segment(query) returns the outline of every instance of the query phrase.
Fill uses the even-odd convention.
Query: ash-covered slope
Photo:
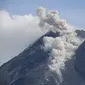
[[[43,85],[41,84],[45,82],[46,83],[45,85],[47,85],[47,82],[48,83],[50,84],[49,85],[53,85],[51,84],[56,85],[51,82],[56,80],[53,80],[55,79],[51,78],[52,80],[48,82],[48,81],[45,79],[46,75],[50,76],[52,75],[48,75],[49,73],[48,66],[47,66],[49,58],[49,51],[44,51],[42,47],[43,47],[44,43],[43,45],[43,37],[48,36],[54,37],[54,38],[60,35],[57,33],[49,32],[43,36],[32,45],[25,50],[20,54],[11,60],[0,67],[0,85]]]
[[[81,76],[85,78],[85,40],[79,47],[76,52],[76,56],[75,67],[77,71],[78,71]]]
[[[26,49],[24,51],[14,58],[0,67],[0,84],[3,85],[84,85],[85,83],[84,78],[83,80],[81,76],[79,76],[79,75],[75,69],[74,66],[75,68],[75,57],[73,57],[67,61],[65,63],[64,69],[62,66],[58,67],[56,66],[60,66],[57,64],[61,63],[61,64],[63,63],[62,58],[60,62],[60,60],[56,62],[52,63],[53,59],[52,58],[54,57],[55,61],[56,60],[54,56],[53,56],[49,56],[53,54],[51,54],[52,49],[46,50],[43,48],[45,44],[43,43],[45,43],[43,39],[45,38],[43,37],[47,37],[51,38],[49,37],[55,38],[60,36],[61,35],[57,32],[58,33],[50,32],[49,32],[47,33],[39,39],[36,42]],[[62,82],[60,81],[61,77],[62,75]],[[61,67],[61,71],[59,68]],[[54,66],[55,68],[53,71]],[[64,53],[63,56],[64,58]],[[78,63],[77,65],[79,66]],[[51,66],[52,68],[49,67]],[[55,56],[57,57],[59,56]],[[56,58],[58,59],[60,58]],[[80,62],[81,64],[81,61]]]
[[[75,63],[75,67],[76,69],[83,78],[85,78],[85,40],[78,48],[76,51],[75,55],[76,57]],[[83,30],[77,30],[74,32],[76,32],[78,37],[83,38],[85,38],[85,31]]]

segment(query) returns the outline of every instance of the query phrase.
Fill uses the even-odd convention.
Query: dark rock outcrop
[[[76,32],[78,37],[85,38],[85,31],[83,30],[78,30],[74,31]]]
[[[81,76],[85,77],[85,40],[79,47],[76,52],[76,56],[75,65],[76,70],[78,71]]]

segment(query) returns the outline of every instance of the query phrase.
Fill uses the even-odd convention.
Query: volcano
[[[74,27],[70,25],[65,21],[67,20],[60,19],[59,15],[57,11],[46,11],[46,9],[42,7],[41,7],[35,12],[37,12],[37,16],[33,17],[31,15],[32,20],[29,21],[32,22],[34,17],[35,20],[33,21],[37,23],[32,27],[41,28],[37,30],[42,33],[42,36],[38,38],[35,42],[29,45],[28,46],[26,49],[17,56],[13,57],[12,59],[7,62],[4,63],[0,68],[0,85],[85,85],[85,51],[85,31],[73,29]],[[28,38],[26,35],[22,38],[20,33],[20,38],[22,39],[25,38],[25,37]],[[25,15],[25,19],[21,19],[24,20],[30,17],[26,17]],[[25,29],[25,33],[29,33],[26,31]],[[25,24],[28,25],[28,24],[29,23]],[[19,43],[20,45],[20,42]]]

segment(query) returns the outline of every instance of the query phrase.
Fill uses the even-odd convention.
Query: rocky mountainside
[[[44,50],[43,47],[44,46],[43,37],[48,36],[48,37],[52,37],[54,38],[59,36],[59,33],[49,32],[47,33],[36,41],[35,43],[31,45],[21,53],[20,54],[9,61],[1,66],[0,69],[0,84],[3,85],[83,85],[85,84],[85,80],[79,75],[81,74],[85,75],[85,71],[84,67],[85,63],[84,60],[85,60],[84,56],[85,42],[82,44],[81,45],[76,52],[76,59],[75,61],[75,57],[71,58],[69,61],[65,62],[65,69],[61,71],[62,73],[62,77],[63,79],[62,83],[56,82],[59,81],[59,76],[54,72],[52,72],[48,66],[49,62],[50,64],[49,58],[51,57],[50,55],[51,49],[47,51]],[[77,72],[75,69],[76,66]],[[83,56],[80,55],[84,54],[83,55]],[[59,69],[55,70],[58,71],[58,70]]]
[[[76,69],[82,77],[85,77],[85,40],[79,47],[76,52],[76,58],[75,65],[76,63],[75,67]]]
[[[49,32],[43,36],[33,44],[30,46],[17,56],[11,60],[0,67],[0,85],[43,85],[43,82],[46,85],[56,85],[55,82],[55,81],[49,73],[51,71],[47,70],[49,69],[47,65],[48,64],[49,56],[49,50],[48,52],[43,50],[42,45],[43,47],[43,37],[46,36],[56,37],[60,34],[57,33]],[[46,80],[45,76],[46,78],[46,74],[48,78],[49,75],[49,80],[50,81]]]

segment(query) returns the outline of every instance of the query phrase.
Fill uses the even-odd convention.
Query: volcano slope
[[[83,48],[84,46],[79,47],[84,40],[84,38],[82,34],[82,31],[76,31],[72,30],[73,27],[68,24],[65,20],[60,19],[60,18],[57,11],[52,11],[46,12],[45,8],[42,8],[42,7],[37,10],[37,17],[39,21],[39,27],[45,32],[43,36],[38,39],[34,44],[32,44],[26,49],[17,56],[12,59],[0,67],[0,84],[3,85],[85,85],[85,79],[80,76],[79,73],[83,73],[84,69],[80,69],[82,68],[80,66],[84,67],[84,63],[82,61],[83,57],[81,60],[80,57],[82,54],[82,50],[76,51],[78,49],[82,47]],[[75,69],[75,66],[78,71],[78,73]],[[75,52],[81,54],[76,54],[75,56]],[[76,66],[75,64],[76,61]],[[84,53],[84,50],[83,51]]]
[[[49,82],[49,85],[57,85],[55,84],[55,80],[52,77],[51,75],[48,75],[50,71],[47,69],[49,69],[47,65],[49,58],[48,60],[49,56],[49,52],[51,51],[44,51],[42,47],[43,45],[43,37],[46,36],[56,37],[60,34],[58,33],[48,32],[33,44],[30,46],[17,56],[12,59],[11,60],[0,67],[0,84],[3,85],[42,85],[43,83],[47,83],[44,85],[48,85]],[[51,80],[51,81],[47,81],[45,77],[46,77],[46,73],[49,77],[49,80]],[[54,84],[53,83],[54,81]]]

